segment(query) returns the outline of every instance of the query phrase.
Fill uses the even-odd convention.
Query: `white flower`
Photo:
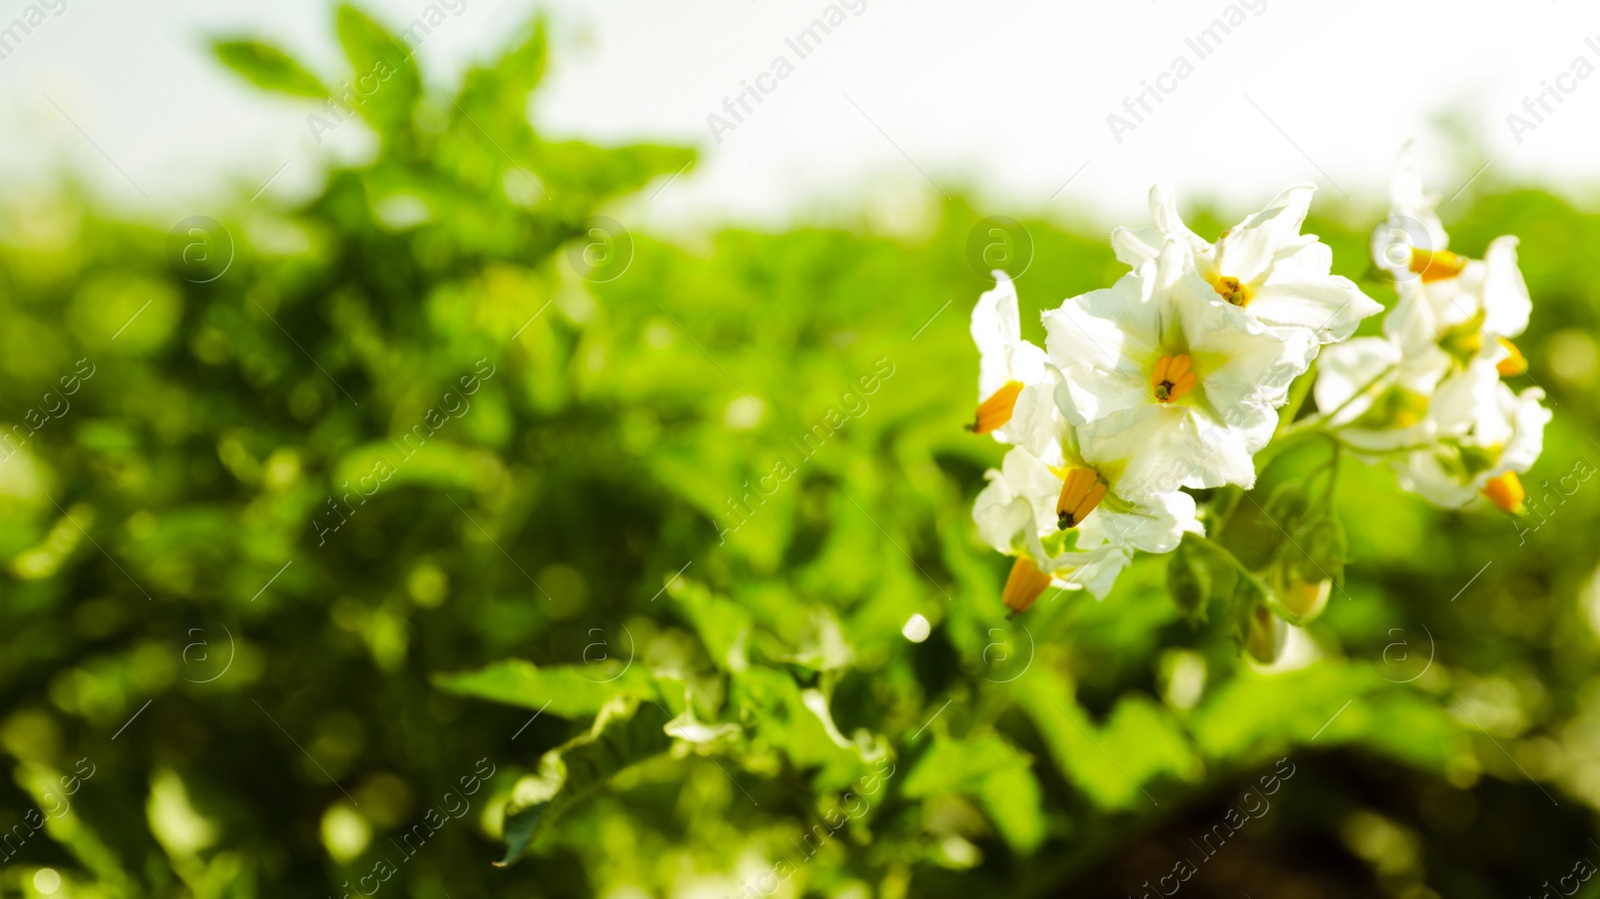
[[[1382,310],[1382,306],[1361,292],[1351,280],[1331,274],[1332,250],[1314,235],[1300,234],[1315,187],[1302,184],[1284,191],[1261,210],[1227,231],[1214,243],[1207,242],[1182,223],[1173,196],[1158,185],[1149,196],[1155,227],[1136,231],[1118,227],[1111,236],[1118,258],[1135,268],[1157,257],[1166,240],[1176,240],[1190,250],[1192,266],[1217,296],[1247,311],[1252,318],[1269,327],[1307,329],[1315,335],[1315,346],[1349,338],[1361,320]]]
[[[1141,467],[1140,457],[1153,451],[1150,446],[1130,441],[1111,440],[1082,445],[1077,431],[1061,412],[1057,402],[1066,400],[1065,381],[1027,387],[1019,398],[1011,428],[1018,447],[1011,452],[1025,452],[1049,468],[1057,477],[1047,494],[1036,498],[1051,505],[1058,528],[1067,529],[1081,526],[1093,516],[1100,519],[1100,528],[1110,541],[1153,553],[1166,553],[1176,548],[1184,531],[1203,532],[1195,516],[1195,504],[1192,496],[1175,490],[1157,494],[1123,490],[1127,471]]]
[[[1080,448],[1075,429],[1061,412],[1056,398],[1066,390],[1053,367],[1046,381],[1021,390],[1009,428],[1017,444],[1005,457],[1001,470],[987,472],[989,483],[975,502],[974,517],[984,539],[997,550],[1020,557],[1005,588],[1007,604],[1015,611],[1024,611],[1049,582],[1065,588],[1083,588],[1102,599],[1137,549],[1160,554],[1175,549],[1185,531],[1202,533],[1192,496],[1176,491],[1158,495],[1125,494],[1120,488],[1131,455],[1116,453],[1118,446],[1131,445],[1131,454],[1149,451],[1139,444],[1110,444],[1111,450]]]
[[[1122,489],[1130,496],[1170,492],[1179,486],[1214,487],[1227,483],[1252,486],[1255,476],[1251,456],[1268,442],[1277,423],[1273,409],[1283,403],[1289,383],[1307,368],[1311,339],[1308,330],[1268,331],[1237,307],[1207,298],[1210,289],[1188,265],[1190,253],[1176,241],[1168,241],[1156,260],[1147,262],[1109,288],[1075,297],[1044,316],[1049,357],[1065,378],[1061,406],[1083,446],[1129,458]]]
[[[1428,413],[1438,433],[1445,435],[1432,446],[1411,451],[1394,464],[1403,487],[1438,505],[1450,508],[1464,506],[1480,493],[1508,512],[1519,511],[1524,492],[1516,476],[1527,471],[1542,452],[1543,429],[1553,415],[1539,403],[1545,394],[1538,388],[1528,388],[1519,395],[1499,379],[1492,365],[1480,362],[1458,376],[1469,388],[1436,397]]]
[[[972,312],[970,330],[980,354],[979,403],[974,423],[968,428],[979,434],[992,432],[998,441],[1009,442],[1005,432],[998,430],[1010,419],[1016,398],[1024,386],[1042,381],[1045,377],[1046,355],[1041,349],[1022,338],[1016,289],[1005,271],[995,270],[996,287],[982,294]]]
[[[1438,199],[1425,194],[1408,142],[1401,152],[1391,184],[1391,214],[1386,226],[1395,241],[1374,260],[1393,274],[1401,301],[1385,320],[1385,332],[1411,354],[1434,344],[1447,351],[1462,368],[1476,358],[1498,363],[1502,375],[1516,375],[1526,370],[1526,361],[1511,341],[1526,328],[1533,304],[1517,262],[1517,238],[1505,235],[1491,242],[1483,260],[1470,259],[1447,250],[1448,236],[1434,210]]]
[[[1498,363],[1502,374],[1515,375],[1525,370],[1526,362],[1510,340],[1525,331],[1533,303],[1517,263],[1517,237],[1503,236],[1491,242],[1484,260],[1460,258],[1459,274],[1435,279],[1425,275],[1396,283],[1400,301],[1385,319],[1385,332],[1411,352],[1420,352],[1433,345],[1443,349],[1463,367],[1476,358]]]
[[[1439,201],[1438,196],[1427,194],[1415,163],[1412,143],[1408,141],[1401,149],[1390,184],[1391,207],[1389,225],[1398,230],[1391,233],[1404,239],[1408,246],[1395,248],[1434,252],[1445,251],[1448,246],[1448,237],[1435,210]],[[1398,258],[1378,259],[1378,264],[1387,268],[1400,267],[1409,268],[1411,255],[1399,252]],[[1411,228],[1412,222],[1421,228]]]
[[[1424,445],[1436,438],[1439,420],[1428,415],[1432,397],[1441,396],[1452,402],[1461,393],[1471,394],[1470,381],[1452,373],[1449,356],[1431,343],[1408,352],[1396,338],[1359,338],[1327,348],[1321,356],[1314,391],[1315,402],[1344,442],[1367,453],[1382,453],[1402,447]]]
[[[1033,569],[1018,564],[1006,589],[1006,603],[1016,612],[1024,611],[1051,582],[1065,589],[1087,589],[1098,598],[1104,597],[1123,568],[1131,561],[1133,548],[1111,542],[1102,526],[1103,518],[1092,516],[1079,527],[1061,531],[1054,509],[1062,482],[1053,470],[1023,448],[1014,448],[1006,454],[1001,470],[987,472],[988,484],[976,499],[973,515],[981,537],[996,550],[1028,562]]]

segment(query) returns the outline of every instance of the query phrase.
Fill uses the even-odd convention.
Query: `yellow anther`
[[[986,434],[1006,424],[1012,417],[1016,401],[1024,386],[1022,382],[1013,380],[1006,383],[978,406],[974,422],[965,427],[976,434]]]
[[[1250,298],[1248,292],[1238,279],[1228,276],[1219,276],[1213,285],[1215,292],[1221,296],[1230,303],[1236,306],[1243,307],[1247,305]]]
[[[1508,471],[1489,480],[1481,492],[1500,509],[1511,514],[1521,514],[1526,494],[1516,473]]]
[[[1051,584],[1051,577],[1041,571],[1033,561],[1025,557],[1019,557],[1014,564],[1009,575],[1003,591],[1003,602],[1013,614],[1020,614],[1027,611],[1042,593]]]
[[[1193,388],[1197,382],[1197,375],[1191,370],[1192,360],[1188,355],[1181,354],[1176,356],[1162,356],[1158,359],[1152,372],[1151,381],[1154,396],[1160,403],[1170,403],[1179,399]]]
[[[1058,524],[1061,529],[1073,528],[1082,523],[1104,498],[1108,490],[1108,485],[1102,481],[1094,470],[1086,468],[1077,468],[1069,471],[1066,476],[1057,503]]]
[[[1465,269],[1467,258],[1446,250],[1432,251],[1412,247],[1409,267],[1412,272],[1420,274],[1424,282],[1441,280],[1457,276]]]
[[[1528,370],[1528,363],[1526,358],[1520,350],[1510,341],[1502,337],[1497,339],[1501,346],[1506,349],[1509,355],[1498,362],[1496,367],[1499,374],[1508,377],[1523,374]]]

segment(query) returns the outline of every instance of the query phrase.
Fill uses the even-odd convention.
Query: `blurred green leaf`
[[[544,711],[562,718],[579,718],[597,714],[619,696],[641,699],[655,699],[655,690],[647,674],[630,666],[618,673],[605,666],[553,666],[541,668],[522,660],[508,660],[493,664],[477,671],[454,674],[435,674],[432,679],[435,685],[451,692]]]
[[[408,127],[421,93],[421,79],[410,52],[400,39],[356,6],[344,3],[336,12],[336,28],[339,40],[354,71],[344,94],[335,98],[348,106],[353,106],[383,137],[393,138]]]
[[[213,52],[222,63],[257,86],[266,89],[301,97],[321,100],[330,97],[330,92],[317,77],[296,60],[277,47],[256,40],[217,40],[212,45]]]
[[[664,731],[670,719],[656,703],[619,695],[604,706],[588,732],[546,753],[540,760],[538,772],[517,782],[505,818],[506,856],[496,865],[507,866],[521,857],[540,831],[557,817],[602,788],[624,769],[668,750],[673,740]]]
[[[991,735],[974,739],[939,739],[917,762],[902,785],[903,794],[914,799],[953,794],[970,795],[980,800],[996,827],[1011,844],[1024,851],[1036,846],[1043,837],[1043,823],[1040,790],[1031,770],[1031,758],[999,737]]]

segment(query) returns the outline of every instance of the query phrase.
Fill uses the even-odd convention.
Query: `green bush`
[[[1068,592],[1009,622],[999,599],[1008,564],[976,541],[969,508],[1000,448],[968,433],[977,369],[965,317],[988,279],[966,263],[974,206],[952,200],[919,238],[844,229],[724,230],[696,251],[618,225],[695,157],[687,148],[545,140],[526,118],[546,63],[546,33],[537,25],[451,95],[429,93],[399,39],[350,5],[336,19],[353,77],[378,73],[358,112],[382,139],[371,163],[331,169],[317,198],[288,210],[245,201],[172,231],[110,217],[78,191],[11,197],[0,241],[0,380],[7,398],[0,478],[0,741],[15,774],[0,794],[0,892],[42,893],[53,868],[70,896],[418,895],[801,896],[1136,895],[1189,861],[1196,891],[1263,895],[1500,897],[1570,872],[1600,798],[1593,552],[1597,295],[1578,262],[1600,246],[1600,219],[1535,191],[1501,193],[1451,207],[1458,247],[1478,252],[1495,233],[1519,233],[1536,309],[1525,350],[1556,407],[1543,459],[1526,480],[1539,515],[1516,523],[1494,511],[1441,512],[1395,490],[1387,473],[1348,464],[1337,502],[1353,561],[1326,614],[1308,630],[1313,657],[1269,671],[1240,660],[1226,620],[1188,620],[1166,590],[1167,559],[1140,559],[1103,603]],[[1028,217],[1036,254],[1018,289],[1033,310],[1110,281],[1120,270],[1103,235]],[[218,58],[259,87],[316,100],[331,82],[265,44],[225,40]],[[1316,220],[1343,273],[1392,303],[1366,265],[1365,224]],[[1260,501],[1324,461],[1313,450],[1283,456],[1255,492]],[[932,625],[921,644],[900,635],[914,613]]]

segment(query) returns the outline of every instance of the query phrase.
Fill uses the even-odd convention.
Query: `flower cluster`
[[[1012,447],[975,501],[974,518],[983,541],[1016,559],[1002,595],[1012,613],[1023,613],[1051,586],[1104,596],[1135,552],[1168,553],[1197,545],[1205,558],[1227,557],[1223,577],[1201,576],[1209,589],[1221,580],[1255,591],[1239,621],[1241,640],[1258,631],[1269,646],[1285,620],[1300,624],[1322,608],[1343,546],[1343,530],[1303,492],[1272,497],[1266,508],[1326,552],[1327,566],[1277,553],[1261,568],[1243,566],[1207,529],[1217,510],[1197,506],[1195,490],[1213,507],[1233,500],[1256,484],[1258,455],[1268,446],[1315,432],[1358,455],[1397,466],[1406,487],[1441,505],[1460,506],[1481,491],[1503,508],[1516,509],[1522,494],[1515,477],[1537,457],[1546,413],[1535,388],[1516,395],[1499,380],[1526,367],[1511,341],[1527,323],[1530,301],[1516,266],[1514,238],[1496,240],[1482,262],[1453,255],[1406,155],[1395,179],[1395,215],[1418,221],[1394,268],[1400,299],[1384,320],[1384,336],[1351,339],[1360,322],[1384,309],[1347,278],[1332,274],[1332,249],[1302,230],[1314,188],[1294,186],[1211,242],[1184,225],[1171,194],[1157,186],[1150,194],[1153,228],[1114,230],[1113,250],[1131,270],[1110,287],[1071,298],[1042,315],[1047,341],[1042,349],[1022,337],[1016,287],[1002,271],[972,312],[971,332],[980,352],[979,405],[971,429]],[[1296,418],[1314,378],[1317,413]],[[1174,582],[1192,565],[1175,558]]]
[[[1443,507],[1461,507],[1481,493],[1507,512],[1521,512],[1525,494],[1517,475],[1526,472],[1541,453],[1543,429],[1552,414],[1540,404],[1545,393],[1535,386],[1516,393],[1502,378],[1525,374],[1528,362],[1512,341],[1526,328],[1533,304],[1517,263],[1517,238],[1505,235],[1491,242],[1482,260],[1465,258],[1446,249],[1448,238],[1434,210],[1436,199],[1425,196],[1408,149],[1403,152],[1391,188],[1391,233],[1402,237],[1376,260],[1395,278],[1399,301],[1384,319],[1384,336],[1355,339],[1329,350],[1316,381],[1315,398],[1340,438],[1369,458],[1386,462],[1397,471],[1402,486]]]

